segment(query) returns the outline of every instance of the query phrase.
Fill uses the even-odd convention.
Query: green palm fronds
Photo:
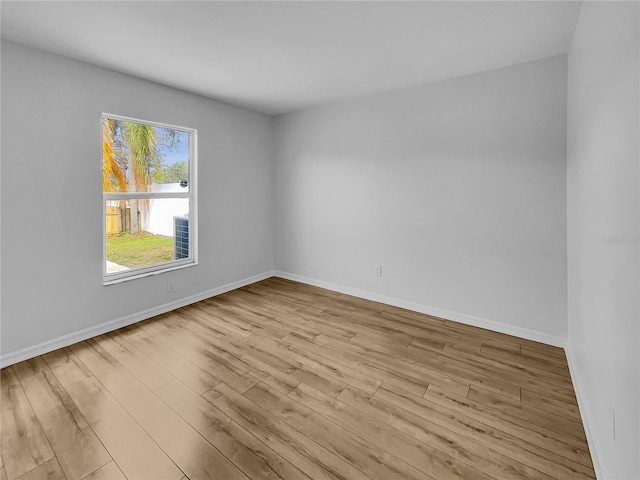
[[[157,151],[158,138],[154,126],[128,122],[122,122],[123,139],[125,138],[129,148],[130,165],[129,166],[130,170],[129,174],[133,180],[129,182],[135,186],[136,191],[146,191],[153,180],[152,175],[160,168],[160,160]]]

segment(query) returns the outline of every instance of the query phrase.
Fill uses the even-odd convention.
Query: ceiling
[[[1,5],[1,24],[2,38],[270,114],[279,114],[344,99],[398,89],[557,55],[568,51],[581,6],[581,2],[545,1],[464,2],[332,1],[246,1],[224,2],[202,1],[135,1],[31,2],[2,0]]]

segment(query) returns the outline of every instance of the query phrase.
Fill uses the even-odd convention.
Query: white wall
[[[153,234],[174,237],[174,216],[181,216],[189,214],[189,198],[168,198],[166,199],[149,200],[148,211],[142,211],[141,214],[144,229]],[[184,192],[184,188],[178,183],[169,183],[167,184],[154,184],[152,188],[153,192]]]
[[[566,328],[566,56],[562,56],[285,115],[276,118],[277,195],[276,265],[282,271],[427,307],[423,309],[554,343],[564,343]],[[374,265],[383,265],[383,277],[374,277]]]
[[[6,358],[16,351],[216,288],[226,284],[274,270],[273,121],[271,117],[11,43],[2,42],[2,202],[2,358]],[[102,286],[102,208],[100,120],[104,112],[199,129],[199,266],[109,286]],[[177,289],[169,295],[166,284],[170,279]]]
[[[639,87],[639,4],[635,2],[584,2],[569,55],[568,84],[568,308],[568,351],[574,382],[589,435],[591,452],[602,479],[640,479],[640,365],[639,255],[638,250],[639,220]],[[614,407],[616,420],[616,437],[614,443],[608,431],[608,403]]]

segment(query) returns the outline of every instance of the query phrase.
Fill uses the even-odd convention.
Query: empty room
[[[0,321],[1,415],[0,480],[249,480],[455,480],[640,480],[640,1],[11,1],[1,1]]]

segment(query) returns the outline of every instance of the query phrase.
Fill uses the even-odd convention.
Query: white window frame
[[[189,133],[189,188],[187,192],[103,192],[102,197],[103,253],[102,257],[103,267],[103,285],[110,285],[197,265],[198,261],[197,228],[198,221],[197,206],[197,130],[195,129],[106,113],[102,113],[100,124],[100,139],[102,143],[102,127],[104,119],[111,119],[126,122],[130,122],[177,130]],[[133,199],[152,199],[189,198],[189,258],[173,260],[160,264],[145,267],[133,268],[124,271],[107,274],[106,263],[107,259],[106,224],[107,202],[115,200],[126,200]],[[100,156],[102,170],[102,156]]]

